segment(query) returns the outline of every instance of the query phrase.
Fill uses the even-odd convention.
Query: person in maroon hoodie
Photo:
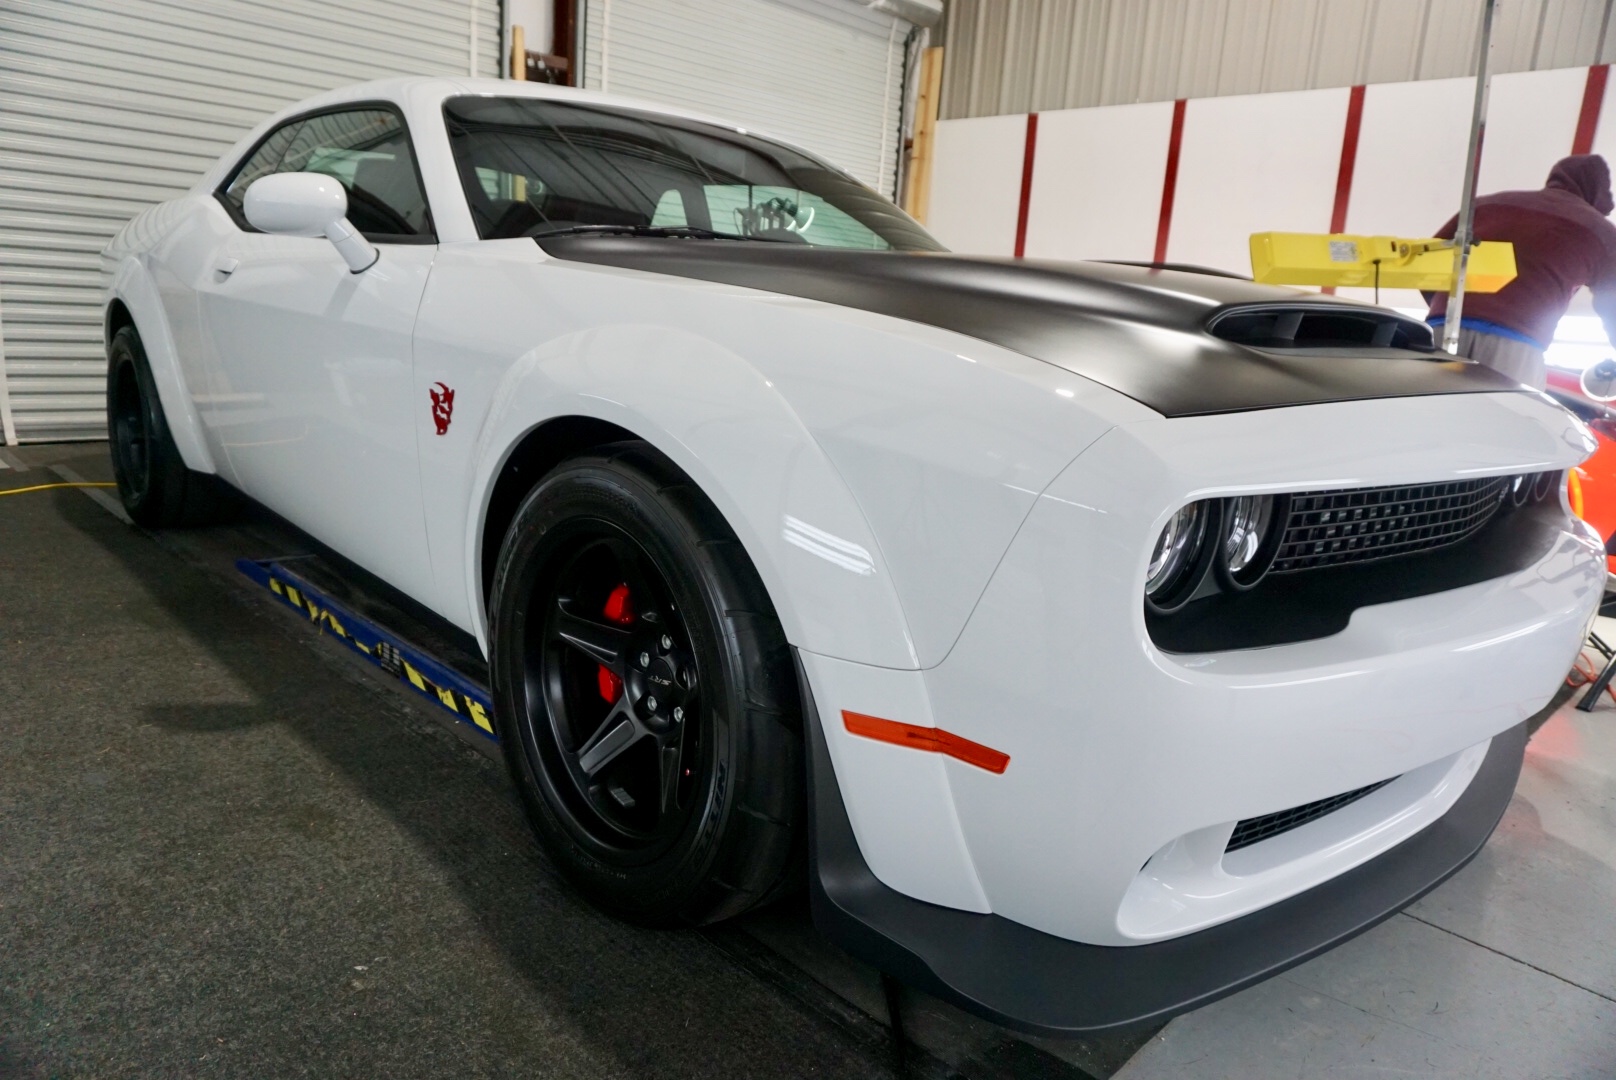
[[[1474,239],[1513,243],[1518,277],[1496,293],[1465,293],[1458,352],[1539,390],[1546,386],[1545,350],[1578,287],[1588,286],[1609,338],[1616,343],[1616,227],[1607,217],[1615,207],[1609,166],[1601,155],[1568,156],[1554,165],[1543,190],[1505,191],[1474,200]],[[1431,307],[1428,317],[1440,340],[1445,317],[1447,294],[1426,294]],[[1454,237],[1457,215],[1434,235],[1448,240]]]

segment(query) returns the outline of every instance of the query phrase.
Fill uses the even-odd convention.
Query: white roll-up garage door
[[[887,195],[894,192],[907,22],[851,0],[589,0],[582,6],[585,49],[583,75],[585,87],[693,109],[794,142],[835,162]]]
[[[270,112],[312,94],[356,81],[402,74],[500,73],[500,0],[24,0],[0,1],[0,417],[7,443],[104,436],[104,373],[98,252],[120,225],[142,208],[182,192],[235,140]]]

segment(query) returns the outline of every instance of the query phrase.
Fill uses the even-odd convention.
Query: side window
[[[301,124],[302,120],[294,120],[276,130],[260,144],[239,169],[230,183],[220,194],[223,199],[234,211],[239,222],[247,188],[256,180],[277,171],[281,159]]]
[[[342,183],[348,196],[348,218],[357,230],[374,242],[430,242],[433,238],[432,222],[407,134],[400,118],[389,110],[371,108],[324,114],[293,122],[275,132],[246,163],[222,195],[239,212],[247,185],[267,173],[312,172],[330,176]],[[274,164],[268,167],[259,159],[273,156]]]

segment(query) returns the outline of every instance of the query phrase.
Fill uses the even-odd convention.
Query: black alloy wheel
[[[216,519],[229,503],[215,478],[189,470],[174,443],[141,339],[134,326],[123,326],[108,343],[107,414],[110,451],[120,499],[131,520],[148,528],[201,524]]]
[[[133,356],[126,353],[115,360],[109,387],[109,415],[111,451],[120,492],[126,502],[140,503],[146,498],[151,486],[150,434],[147,423],[147,413]]]
[[[642,443],[621,443],[563,463],[541,481],[518,508],[500,551],[490,606],[490,662],[497,731],[531,825],[554,862],[595,904],[647,925],[693,925],[724,919],[771,899],[792,886],[805,861],[801,722],[793,661],[768,596],[736,537],[709,501],[673,465]]]
[[[632,538],[604,522],[574,523],[554,561],[555,575],[537,582],[525,636],[528,647],[524,721],[549,728],[531,739],[536,751],[553,755],[550,770],[567,778],[559,794],[573,806],[573,820],[590,841],[622,853],[657,850],[678,836],[703,773],[700,665],[668,584],[647,553]]]

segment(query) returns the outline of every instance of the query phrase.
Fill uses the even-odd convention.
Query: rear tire
[[[568,461],[546,476],[522,503],[504,540],[494,578],[490,633],[491,673],[498,729],[509,768],[537,837],[557,865],[593,903],[621,917],[647,925],[696,925],[728,918],[775,897],[791,879],[804,812],[800,706],[789,647],[757,573],[717,510],[672,466],[643,443],[623,443]]]
[[[155,528],[206,523],[219,515],[224,503],[216,478],[187,469],[174,443],[138,332],[132,325],[118,330],[108,347],[107,411],[109,445],[120,498],[129,517],[140,526]]]

